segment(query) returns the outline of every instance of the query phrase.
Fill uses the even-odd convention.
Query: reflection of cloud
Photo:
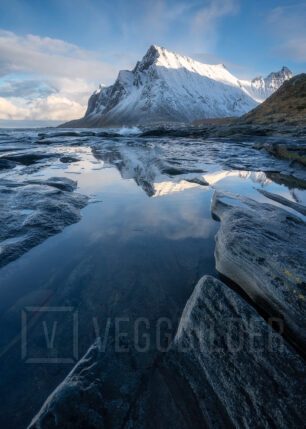
[[[214,222],[211,217],[210,212],[210,206],[211,192],[205,192],[200,194],[189,195],[187,200],[173,195],[175,199],[175,204],[170,200],[151,200],[155,202],[150,205],[150,209],[143,212],[142,222],[141,226],[148,228],[150,232],[153,236],[157,235],[161,235],[170,240],[182,240],[192,238],[199,238],[204,239],[209,237],[214,234]],[[126,224],[123,236],[127,239],[131,236],[138,234],[143,234],[141,228],[139,232],[135,231],[135,227],[132,223],[131,228]]]
[[[306,28],[305,24],[306,20],[306,5],[304,1],[303,3],[286,6],[279,6],[273,9],[267,18],[268,31],[271,32],[276,40],[277,44],[275,51],[281,55],[285,55],[294,60],[302,62],[306,61]]]

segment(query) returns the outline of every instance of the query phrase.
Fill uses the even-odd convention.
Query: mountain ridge
[[[101,86],[89,98],[87,110],[84,117],[61,125],[63,127],[93,127],[134,125],[167,122],[191,122],[198,119],[207,118],[220,118],[230,116],[240,116],[257,106],[261,95],[256,98],[254,94],[255,90],[249,81],[241,81],[231,74],[223,64],[211,65],[205,64],[155,45],[151,45],[141,61],[138,61],[132,70],[120,70],[114,84],[107,87]],[[261,78],[261,85],[257,85],[262,93],[273,84],[277,86],[282,79],[286,79],[286,72],[291,73],[289,69],[284,68],[279,73],[269,74],[269,82]]]
[[[267,124],[276,123],[304,125],[306,124],[306,73],[297,75],[283,83],[283,85],[261,104],[243,116],[240,121],[241,123],[254,124]]]

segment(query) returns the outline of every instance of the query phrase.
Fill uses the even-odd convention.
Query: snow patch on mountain
[[[277,87],[291,72],[284,68],[280,73],[273,73],[265,79],[259,78],[251,82],[241,81],[231,74],[223,64],[213,65],[204,64],[161,47],[152,45],[141,61],[137,62],[133,71],[121,70],[114,84],[107,87],[101,86],[90,97],[85,117],[79,120],[64,124],[64,126],[87,126],[92,127],[134,125],[162,122],[189,122],[197,119],[233,116],[240,116],[252,109]]]
[[[271,95],[287,80],[293,77],[293,73],[286,67],[284,65],[280,71],[271,73],[265,78],[261,76],[257,77],[250,81],[240,81],[243,87],[251,96],[254,100],[260,103],[264,101]]]

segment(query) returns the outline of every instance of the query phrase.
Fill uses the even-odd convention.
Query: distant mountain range
[[[263,125],[277,123],[282,124],[301,125],[306,126],[306,73],[301,74],[297,75],[284,84],[264,102],[242,117],[240,122],[250,124],[261,124]]]
[[[266,78],[258,77],[250,81],[238,79],[229,72],[223,64],[213,65],[207,65],[157,46],[152,45],[141,61],[138,62],[132,71],[120,71],[114,84],[107,87],[101,85],[90,97],[86,113],[83,118],[66,123],[61,126],[68,127],[93,127],[114,126],[148,124],[164,122],[189,122],[204,118],[220,118],[232,116],[241,116],[255,107],[269,96],[287,80],[292,77],[292,72],[284,66],[279,72],[269,74]]]

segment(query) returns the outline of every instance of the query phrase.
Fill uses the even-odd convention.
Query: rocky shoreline
[[[117,353],[112,338],[106,351],[101,351],[99,338],[46,401],[30,425],[30,429],[69,428],[171,428],[182,429],[244,427],[302,427],[305,420],[305,379],[306,249],[305,219],[306,209],[299,197],[300,190],[306,189],[305,142],[306,129],[294,127],[274,127],[233,124],[190,128],[162,128],[138,130],[133,137],[127,138],[114,131],[54,131],[32,136],[30,144],[22,142],[22,151],[10,142],[3,148],[0,165],[5,176],[0,179],[0,201],[6,209],[2,211],[2,265],[6,264],[54,234],[80,219],[80,211],[91,199],[76,192],[77,181],[53,176],[53,169],[48,178],[33,174],[53,160],[62,168],[80,162],[82,170],[82,152],[86,144],[95,162],[114,167],[122,179],[133,180],[150,198],[166,195],[170,184],[182,190],[192,186],[214,194],[210,214],[221,223],[216,237],[215,256],[216,267],[223,280],[197,273],[191,285],[198,281],[182,313],[176,335],[166,353],[153,349],[146,355],[137,352]],[[218,191],[218,177],[251,176],[256,200],[240,195]],[[273,180],[272,193],[262,187]],[[286,197],[282,195],[281,184],[287,187]],[[79,151],[67,150],[78,145]],[[91,336],[84,351],[93,340]],[[210,164],[219,166],[210,170]],[[275,194],[274,184],[280,194]],[[185,296],[179,314],[186,301]]]
[[[215,192],[212,204],[212,215],[222,222],[216,237],[216,263],[218,271],[236,283],[251,298],[249,303],[226,284],[209,275],[200,279],[186,305],[175,337],[169,350],[156,356],[150,365],[141,372],[134,371],[128,357],[120,358],[113,352],[101,352],[98,340],[45,403],[28,428],[59,428],[64,429],[89,427],[96,428],[171,428],[181,429],[196,428],[225,428],[275,427],[279,428],[302,427],[306,417],[306,392],[305,333],[306,298],[305,294],[306,224],[302,219],[280,208],[239,196]],[[105,372],[109,366],[117,369],[123,378],[115,377],[113,389],[120,401],[116,403],[109,396],[109,388]],[[259,315],[257,306],[263,309],[270,324]],[[271,318],[278,323],[271,328]]]

